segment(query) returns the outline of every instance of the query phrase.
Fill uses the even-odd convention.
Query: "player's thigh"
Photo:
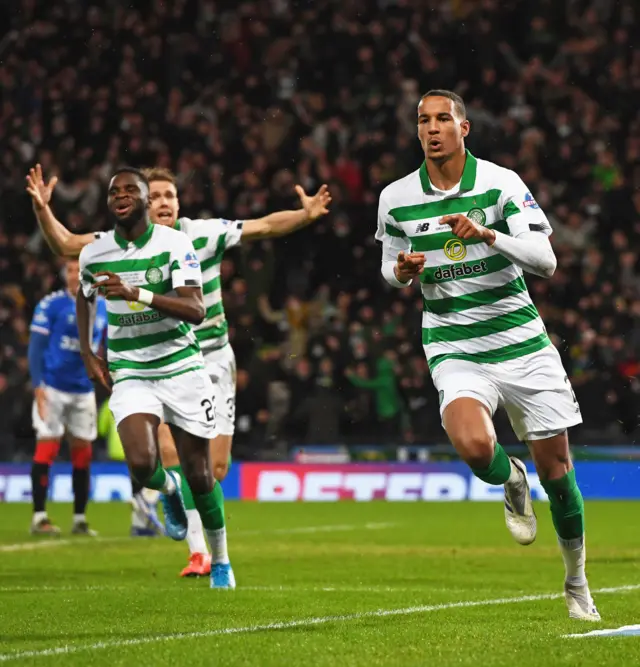
[[[518,438],[523,441],[546,439],[582,422],[579,406],[556,349],[551,345],[539,352],[501,364],[500,390],[504,400],[504,405],[513,428]]]
[[[65,394],[50,387],[45,387],[46,403],[46,411],[44,420],[40,415],[36,401],[33,401],[32,410],[32,423],[36,436],[36,440],[57,440],[61,439],[65,432]]]
[[[459,360],[449,360],[436,367],[432,377],[439,396],[442,423],[455,449],[465,461],[471,465],[483,466],[491,460],[496,438],[492,420],[492,416],[500,402],[500,395],[496,385],[483,365]]]
[[[169,423],[190,434],[208,440],[216,436],[215,394],[213,385],[205,370],[201,369],[185,373],[172,378],[157,381],[158,389],[158,395],[164,407],[165,422]],[[176,441],[180,454],[180,443]],[[171,430],[176,440],[175,432]]]
[[[97,410],[95,396],[93,392],[83,394],[76,394],[66,407],[66,420],[67,432],[72,438],[83,441],[93,442],[97,436]]]
[[[123,446],[129,465],[146,465],[154,461],[157,454],[157,426],[164,416],[163,404],[156,386],[157,382],[136,380],[126,380],[115,384],[109,403]]]
[[[158,429],[158,440],[161,459],[164,467],[170,467],[179,465],[179,457],[175,442],[168,423],[161,423]]]

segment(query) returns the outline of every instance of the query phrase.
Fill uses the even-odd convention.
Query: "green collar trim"
[[[147,227],[143,233],[137,238],[131,242],[139,249],[143,248],[147,244],[151,238],[153,233],[154,224],[148,223]],[[114,239],[119,246],[123,249],[127,248],[130,242],[126,239],[121,236],[115,230],[114,235]]]
[[[469,150],[466,150],[466,158],[460,182],[460,191],[471,191],[475,186],[477,167],[477,159],[471,154]],[[420,167],[419,172],[422,189],[425,194],[432,192],[433,188],[429,178],[425,160]]]

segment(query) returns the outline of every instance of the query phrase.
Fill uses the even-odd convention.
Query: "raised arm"
[[[327,208],[331,201],[331,197],[327,185],[323,185],[314,196],[308,196],[299,184],[295,188],[301,202],[303,209],[277,212],[258,219],[247,220],[243,222],[242,241],[283,236],[289,234],[323,216],[329,213]]]
[[[95,240],[95,234],[72,234],[55,216],[49,205],[53,190],[57,182],[57,177],[53,177],[48,183],[44,182],[41,165],[37,163],[36,168],[32,168],[26,178],[27,182],[26,190],[31,197],[34,212],[40,229],[46,242],[54,254],[61,256],[73,258],[78,257],[84,247]]]

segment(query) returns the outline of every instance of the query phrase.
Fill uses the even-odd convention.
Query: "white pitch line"
[[[101,585],[73,586],[72,585],[52,586],[42,585],[44,586],[0,586],[0,593],[27,593],[50,592],[62,593],[67,592],[82,592],[101,591],[142,590],[142,588],[137,589],[131,586]],[[159,588],[154,587],[154,590],[176,590],[173,588]]]
[[[381,530],[396,526],[396,523],[367,523],[358,525],[354,524],[330,525],[308,526],[268,530],[245,530],[231,531],[229,536],[242,535],[283,534],[298,534],[328,532],[347,532],[359,530]]]
[[[38,539],[31,542],[18,543],[14,544],[0,545],[0,553],[5,552],[11,552],[28,551],[73,545],[91,545],[97,542],[103,543],[114,542],[128,542],[133,538],[127,537],[79,537],[78,538],[72,539],[59,539],[54,537]]]
[[[173,641],[187,639],[198,639],[229,635],[254,633],[314,626],[337,622],[344,622],[362,619],[409,615],[455,609],[514,604],[563,598],[564,594],[552,593],[516,597],[454,602],[386,610],[382,609],[368,612],[310,618],[239,627],[225,628],[207,631],[179,633],[80,645],[68,645],[50,649],[23,651],[0,654],[0,662],[8,662],[28,658],[35,658],[73,654],[85,651],[93,651],[112,648],[130,647],[165,641]],[[640,590],[640,584],[594,590],[594,593],[613,593]]]
[[[600,636],[608,637],[631,636],[640,636],[640,627],[639,623],[634,625],[629,625],[614,629],[606,629],[596,630],[585,633],[579,633],[563,635],[563,638],[588,638]]]
[[[396,526],[396,523],[368,523],[364,524],[306,526],[269,530],[239,530],[230,532],[230,536],[259,535],[273,534],[277,535],[331,532],[347,532],[359,530],[381,530]],[[133,538],[124,536],[120,537],[91,538],[84,541],[80,538],[76,539],[67,539],[47,538],[36,541],[4,545],[0,545],[0,553],[27,551],[82,544],[91,544],[96,541],[103,542],[130,542]]]
[[[452,588],[420,588],[403,586],[399,587],[389,586],[339,586],[312,586],[304,585],[241,586],[234,594],[241,593],[245,591],[254,592],[279,592],[296,593],[319,592],[340,593],[347,592],[368,593],[395,592],[399,593],[452,592]],[[0,593],[9,593],[76,592],[80,593],[85,592],[101,591],[142,590],[143,586],[137,587],[120,585],[99,584],[82,586],[67,585],[53,586],[48,585],[38,586],[0,586]],[[176,587],[154,587],[154,591],[177,591]],[[199,590],[193,586],[183,590]]]

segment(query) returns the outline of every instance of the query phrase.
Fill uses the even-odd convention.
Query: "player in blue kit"
[[[97,415],[94,388],[86,373],[80,350],[75,301],[79,285],[79,262],[74,259],[66,262],[66,289],[54,292],[41,300],[35,309],[30,329],[29,365],[34,395],[32,418],[37,440],[31,475],[32,479],[33,513],[31,528],[33,534],[57,535],[61,531],[49,520],[46,510],[50,468],[59,452],[62,437],[67,434],[71,452],[74,511],[72,534],[96,535],[89,527],[85,515],[90,483],[89,472],[92,442],[97,436],[96,429]],[[106,303],[100,298],[94,323],[93,343],[96,351],[106,334],[107,322]]]

